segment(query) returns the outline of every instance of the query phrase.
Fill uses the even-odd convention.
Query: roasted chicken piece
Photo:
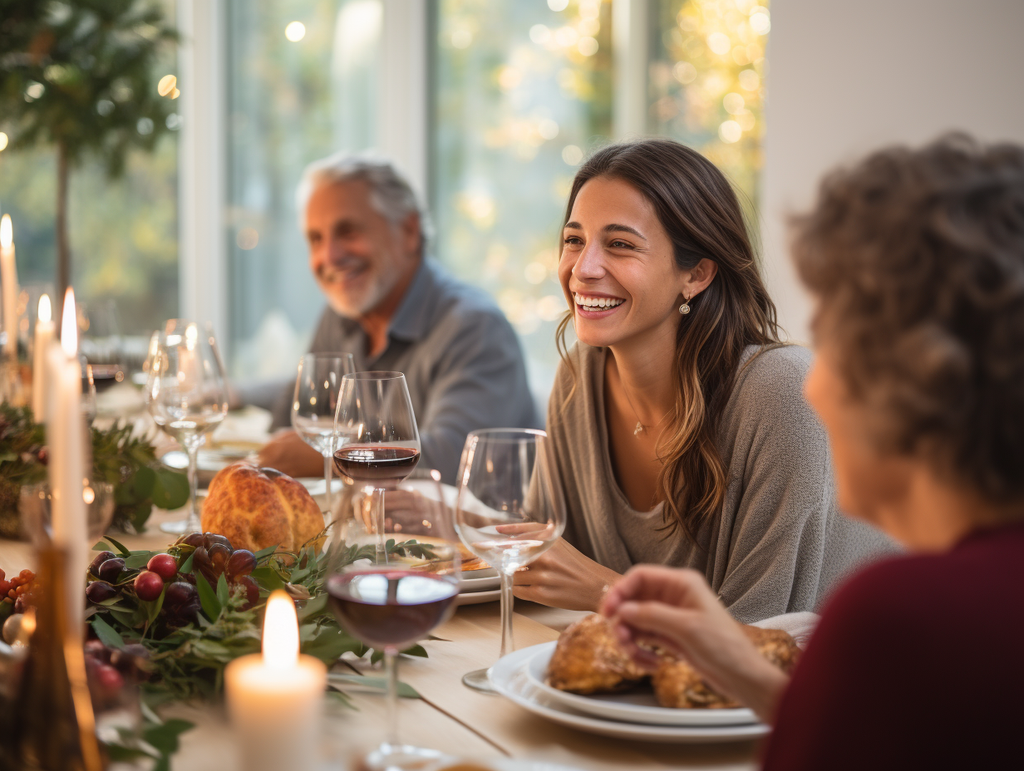
[[[567,627],[560,636],[548,666],[547,683],[556,689],[583,694],[620,690],[632,686],[645,679],[649,674],[636,664],[616,638],[609,622],[605,617],[596,614],[584,618]]]
[[[657,701],[662,707],[722,709],[740,707],[736,701],[718,692],[709,684],[684,660],[665,658],[653,675],[652,680]],[[786,673],[790,672],[799,654],[799,649],[791,636],[783,631],[744,626],[744,631],[766,659]]]

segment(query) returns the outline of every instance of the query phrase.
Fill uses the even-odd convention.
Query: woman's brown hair
[[[919,149],[895,146],[873,154],[852,168],[836,170],[823,180],[814,210],[794,220],[793,256],[801,278],[817,299],[813,328],[817,341],[840,353],[835,362],[853,399],[863,406],[864,425],[879,452],[920,457],[941,477],[959,481],[995,503],[1024,501],[1024,147],[1007,144],[983,145],[965,135],[950,135]]]
[[[600,176],[628,182],[650,202],[673,245],[675,263],[680,270],[691,270],[705,257],[717,264],[717,273],[705,290],[689,301],[691,313],[680,315],[675,347],[675,407],[657,445],[663,465],[658,478],[658,498],[664,502],[665,521],[671,530],[679,526],[697,543],[700,528],[720,511],[728,479],[716,442],[721,415],[729,397],[741,357],[747,345],[768,346],[779,343],[776,310],[762,282],[739,202],[726,177],[709,161],[691,148],[669,140],[655,139],[605,147],[591,156],[577,172],[568,200],[564,223],[569,221],[578,192],[590,180]],[[571,310],[560,323],[557,335],[559,352],[571,368],[564,335],[573,317]]]

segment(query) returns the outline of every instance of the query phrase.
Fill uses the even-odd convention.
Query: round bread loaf
[[[213,532],[225,536],[235,549],[247,549],[254,552],[272,546],[278,546],[280,550],[294,552],[324,529],[324,517],[319,507],[304,486],[292,478],[272,468],[259,468],[245,463],[235,463],[218,472],[210,484],[208,494],[202,508],[202,527],[204,532]]]

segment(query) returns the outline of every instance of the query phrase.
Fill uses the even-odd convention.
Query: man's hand
[[[294,430],[284,429],[275,433],[271,439],[258,453],[258,461],[260,466],[273,468],[292,477],[324,477],[324,465],[323,456],[303,441]]]
[[[514,574],[514,597],[556,607],[574,610],[596,610],[607,587],[619,579],[621,575],[586,557],[560,537],[552,547],[523,569]]]
[[[641,642],[661,646],[682,656],[716,688],[749,706],[765,723],[772,719],[775,706],[788,680],[787,676],[763,658],[738,624],[719,601],[702,575],[698,571],[649,565],[640,565],[630,569],[624,577],[608,591],[601,604],[601,613],[611,619],[617,634],[638,661],[650,665],[654,654],[636,644]]]

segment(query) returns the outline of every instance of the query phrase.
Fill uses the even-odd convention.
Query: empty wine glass
[[[333,454],[336,448],[335,441],[334,422],[342,377],[355,371],[353,355],[347,353],[308,353],[302,357],[299,364],[291,412],[291,422],[294,429],[301,438],[323,456],[326,488],[326,509],[332,511],[331,471]]]
[[[385,560],[383,534],[384,530],[383,491],[396,486],[414,470],[420,458],[420,441],[415,417],[404,374],[390,371],[370,371],[348,374],[343,377],[335,421],[335,462],[340,473],[355,484],[374,492],[373,520],[378,537],[378,560]]]
[[[452,614],[459,590],[460,554],[450,512],[443,501],[439,472],[419,470],[380,493],[373,488],[347,487],[334,522],[326,586],[331,605],[340,624],[357,640],[384,652],[387,688],[387,725],[385,741],[364,760],[369,770],[424,768],[425,761],[440,759],[440,752],[401,744],[398,736],[397,653],[423,638]],[[381,499],[387,539],[385,553],[378,550],[379,532],[375,509]]]
[[[565,528],[566,520],[564,501],[546,433],[542,431],[514,429],[489,429],[471,432],[467,438],[458,475],[459,487],[455,516],[455,526],[460,538],[467,548],[498,571],[501,582],[501,658],[514,649],[512,619],[513,602],[512,577],[515,572],[535,559],[554,544]],[[478,691],[493,692],[486,668],[467,673],[463,678],[464,684]]]
[[[213,333],[209,326],[181,319],[174,319],[167,322],[163,331],[156,334],[151,344],[146,394],[148,408],[156,424],[184,447],[188,457],[188,475],[191,493],[189,514],[186,520],[161,524],[161,531],[178,534],[201,530],[197,502],[197,453],[207,434],[223,421],[228,409],[228,392],[226,378]]]

